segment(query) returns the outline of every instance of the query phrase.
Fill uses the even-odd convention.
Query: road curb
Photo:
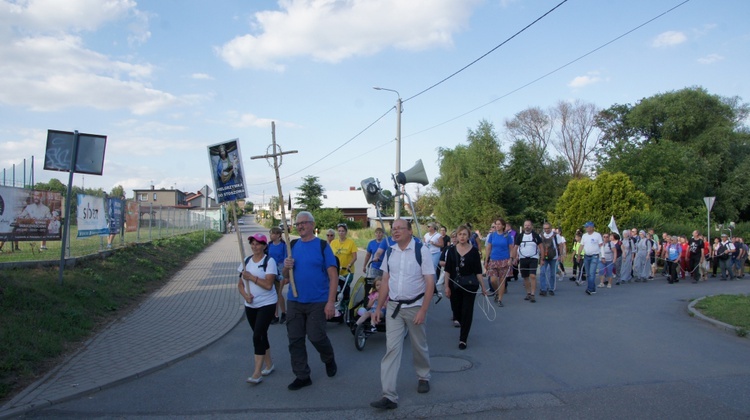
[[[740,328],[717,320],[706,316],[702,314],[699,310],[695,309],[695,305],[705,298],[712,297],[716,295],[708,295],[693,300],[689,303],[688,308],[688,312],[693,316],[701,320],[709,323],[718,328],[731,333],[736,334]]]

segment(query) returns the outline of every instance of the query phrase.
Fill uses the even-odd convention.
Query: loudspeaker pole
[[[396,149],[396,167],[395,174],[401,173],[401,122],[402,104],[402,100],[399,92],[395,90],[381,87],[372,87],[376,90],[390,91],[396,93],[398,97],[396,105],[397,117]],[[400,218],[401,210],[401,206],[400,191],[397,190],[394,195],[394,220]]]

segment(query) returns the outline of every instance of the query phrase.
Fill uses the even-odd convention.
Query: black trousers
[[[466,290],[456,285],[452,290],[450,301],[455,319],[460,323],[459,341],[466,343],[472,325],[475,299],[477,294]]]
[[[270,344],[267,333],[271,322],[275,314],[275,311],[276,303],[258,308],[245,307],[245,314],[253,332],[254,355],[265,355],[266,351],[270,348]]]

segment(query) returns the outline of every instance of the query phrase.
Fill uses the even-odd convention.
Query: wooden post
[[[281,209],[282,222],[288,256],[291,257],[291,244],[289,236],[289,229],[286,214],[286,208],[283,197],[283,193],[281,185],[279,169],[280,164],[279,157],[283,155],[297,153],[297,150],[284,152],[277,146],[275,134],[275,122],[272,122],[272,152],[265,155],[251,157],[251,159],[267,158],[273,158],[273,164]],[[294,297],[298,297],[296,286],[294,279],[294,274],[293,269],[289,271],[289,280],[292,291]]]

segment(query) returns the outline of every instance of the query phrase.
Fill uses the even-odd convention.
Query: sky
[[[560,101],[582,100],[604,108],[687,87],[701,86],[710,93],[750,101],[750,25],[750,2],[743,0],[297,0],[212,0],[0,0],[0,166],[8,186],[15,164],[17,180],[23,178],[22,163],[34,157],[36,183],[56,178],[67,184],[68,173],[43,170],[47,129],[107,135],[104,169],[102,176],[75,174],[74,185],[109,190],[121,184],[131,199],[135,188],[175,188],[188,193],[212,185],[207,146],[238,138],[249,199],[258,204],[277,194],[273,168],[264,160],[250,157],[265,154],[272,142],[271,122],[275,123],[276,140],[283,150],[298,152],[284,156],[280,169],[284,194],[301,186],[304,176],[317,176],[325,190],[345,190],[370,177],[378,178],[385,189],[392,189],[391,174],[396,171],[397,98],[404,100],[401,122],[401,170],[406,170],[421,158],[430,182],[439,174],[439,150],[466,144],[467,134],[483,120],[492,122],[505,151],[510,145],[503,123],[528,107],[548,108]]]

